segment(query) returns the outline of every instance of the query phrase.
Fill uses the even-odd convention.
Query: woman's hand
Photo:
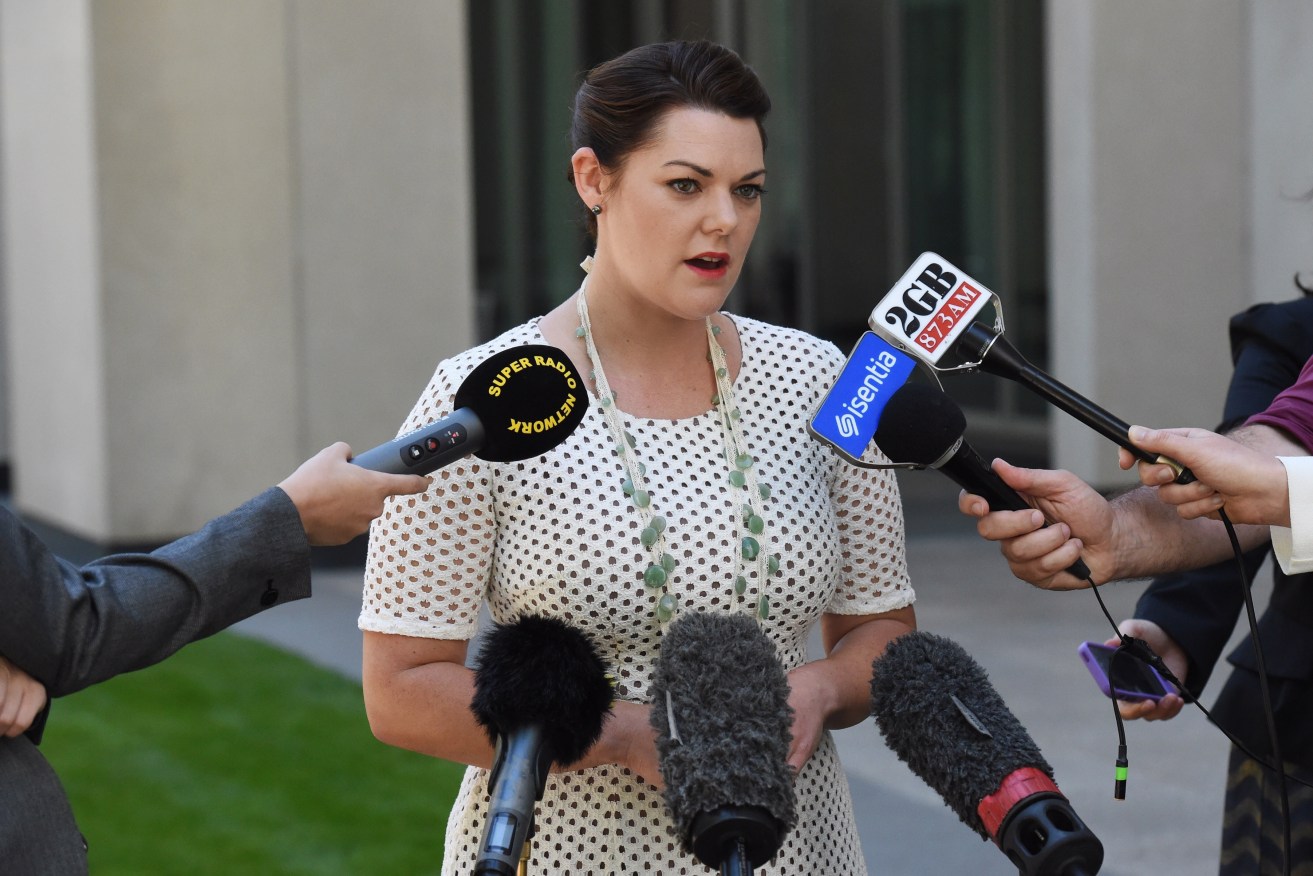
[[[895,637],[916,628],[914,608],[910,606],[875,615],[841,615],[828,613],[822,616],[822,637],[827,656],[796,668],[788,673],[789,703],[794,712],[788,763],[796,776],[819,746],[824,730],[845,728],[863,722],[870,714],[870,683],[872,662]]]
[[[791,771],[796,776],[803,768],[818,746],[826,726],[827,717],[833,710],[833,694],[816,669],[816,663],[808,663],[790,672],[788,676],[790,691],[788,702],[793,711],[790,746],[787,761]]]
[[[627,768],[639,778],[659,789],[664,788],[656,746],[656,732],[651,726],[650,719],[651,709],[650,705],[616,700],[611,714],[605,719],[601,738],[577,763],[552,767],[555,773],[574,771],[607,764],[617,764]]]

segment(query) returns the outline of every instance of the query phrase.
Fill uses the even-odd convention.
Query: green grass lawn
[[[441,864],[443,827],[464,768],[384,745],[369,734],[359,684],[254,640],[225,633],[188,647],[160,665],[119,678],[55,702],[42,749],[61,776],[89,845],[91,872],[97,876],[156,874],[436,874]]]

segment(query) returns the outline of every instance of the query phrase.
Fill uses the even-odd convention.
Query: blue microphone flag
[[[858,463],[873,438],[885,405],[889,399],[909,378],[917,361],[869,330],[862,335],[828,393],[818,407],[809,424],[809,430],[814,437],[830,446],[850,460]]]

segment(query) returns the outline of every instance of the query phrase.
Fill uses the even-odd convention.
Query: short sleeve
[[[470,639],[475,635],[479,611],[489,580],[496,531],[491,486],[491,466],[471,456],[437,470],[431,487],[421,495],[392,497],[371,527],[359,627],[366,631],[444,639]],[[408,416],[399,434],[407,433],[451,414],[456,387],[469,368],[460,360],[444,361]]]
[[[904,519],[898,483],[893,470],[867,468],[853,464],[832,453],[830,496],[837,522],[841,558],[839,586],[825,611],[836,614],[876,614],[905,607],[916,601],[906,564]],[[846,358],[832,344],[824,343],[822,351],[830,355],[816,357],[820,381],[816,404],[833,383]],[[872,442],[863,456],[864,462],[887,465],[889,461]]]

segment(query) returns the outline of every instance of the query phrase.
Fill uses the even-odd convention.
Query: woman
[[[669,43],[638,48],[589,72],[575,99],[571,175],[597,243],[580,290],[550,313],[441,364],[403,430],[446,415],[462,377],[492,352],[520,343],[548,343],[565,351],[596,394],[583,422],[567,441],[540,458],[503,465],[471,460],[442,469],[425,497],[394,504],[373,531],[362,616],[366,708],[375,734],[385,742],[471,765],[448,825],[444,874],[469,869],[480,841],[492,748],[469,710],[473,674],[463,666],[482,601],[499,623],[529,612],[558,616],[592,636],[617,677],[617,703],[600,740],[581,761],[551,776],[537,814],[531,871],[702,873],[706,868],[681,852],[662,801],[646,696],[664,625],[681,611],[747,612],[758,618],[787,669],[795,717],[789,764],[796,771],[799,821],[766,873],[864,873],[846,782],[827,729],[854,725],[868,716],[870,664],[889,641],[915,625],[904,559],[901,509],[893,476],[847,465],[807,436],[806,421],[844,359],[835,347],[800,332],[722,313],[760,220],[765,176],[763,121],[770,102],[756,77],[733,52],[709,43]],[[821,622],[827,658],[806,663],[808,632]]]

